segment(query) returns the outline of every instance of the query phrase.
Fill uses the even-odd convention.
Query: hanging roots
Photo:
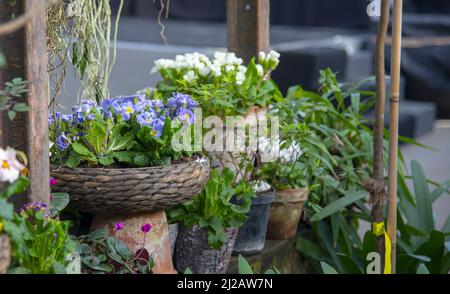
[[[168,45],[168,41],[165,35],[165,27],[163,23],[162,24],[162,20],[163,14],[166,19],[167,19],[169,15],[170,5],[170,0],[159,0],[160,5],[160,9],[158,13],[157,20],[157,21],[161,28],[160,35],[166,45]],[[155,3],[155,0],[153,0],[153,3]]]
[[[372,178],[365,181],[364,181],[363,185],[366,190],[370,193],[370,197],[369,201],[372,206],[379,205],[383,203],[387,198],[387,194],[385,184],[383,181],[377,180]]]

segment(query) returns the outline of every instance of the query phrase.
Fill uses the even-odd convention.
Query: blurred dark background
[[[374,76],[374,41],[378,19],[367,15],[368,0],[271,0],[271,46],[282,54],[280,67],[272,76],[285,92],[290,86],[298,84],[309,90],[317,90],[318,70],[328,67],[339,74],[339,79],[343,82],[355,82]],[[414,48],[406,46],[402,52],[402,98],[400,131],[403,136],[417,137],[432,130],[436,118],[450,119],[450,42],[442,42],[438,45],[428,40],[439,38],[450,38],[450,0],[404,0],[404,38],[423,38],[427,39]],[[118,40],[127,43],[126,48],[133,50],[145,44],[149,63],[154,59],[172,57],[176,54],[194,50],[206,53],[210,49],[226,49],[226,0],[170,0],[169,19],[162,18],[169,47],[154,47],[164,45],[156,19],[160,6],[160,0],[126,0],[124,6]],[[368,90],[375,90],[374,82],[367,82],[363,87]],[[111,0],[112,8],[117,10],[119,0]],[[389,73],[389,59],[385,66]],[[149,79],[154,84],[155,76]],[[139,53],[145,54],[143,48]]]

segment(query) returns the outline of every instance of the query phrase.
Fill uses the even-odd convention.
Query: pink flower
[[[123,229],[124,228],[124,224],[123,222],[119,222],[115,224],[115,230],[118,231]]]
[[[50,186],[55,186],[57,184],[57,180],[55,178],[51,178],[50,181]]]
[[[147,224],[149,223],[142,225],[141,227],[141,231],[145,233],[148,233],[152,228],[151,224]]]

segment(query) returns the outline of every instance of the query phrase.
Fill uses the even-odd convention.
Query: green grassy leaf
[[[338,272],[332,267],[326,263],[324,262],[320,262],[322,270],[324,274],[338,274]]]
[[[418,162],[414,160],[411,164],[413,180],[415,193],[417,204],[417,210],[419,222],[419,228],[426,233],[430,233],[434,228],[434,223],[432,206],[430,194],[427,181],[422,168]]]
[[[238,268],[239,274],[253,274],[253,269],[252,271],[251,267],[244,257],[241,255],[239,255],[238,260]]]
[[[338,212],[342,209],[355,202],[361,199],[368,197],[368,193],[364,191],[359,191],[361,192],[355,192],[349,193],[345,196],[336,201],[331,203],[327,206],[323,208],[320,212],[316,213],[311,219],[312,223],[323,219],[330,216],[331,215]]]

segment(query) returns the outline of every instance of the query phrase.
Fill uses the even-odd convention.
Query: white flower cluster
[[[258,54],[258,59],[260,63],[269,62],[273,63],[277,65],[279,64],[279,61],[280,55],[278,52],[271,50],[269,53],[261,52]]]
[[[285,143],[278,140],[272,140],[268,138],[263,137],[258,139],[258,149],[261,156],[261,162],[271,162],[278,161],[282,164],[287,164],[294,163],[301,157],[302,153],[300,146],[297,142],[294,142],[288,147],[280,150],[280,146]]]
[[[0,147],[0,182],[7,182],[12,183],[18,179],[21,174],[25,169],[25,165],[21,164],[17,158],[17,151],[9,147],[5,150]]]
[[[169,59],[162,59],[156,60],[151,73],[160,72],[162,75],[165,70],[176,70],[180,73],[182,73],[182,77],[185,81],[190,82],[194,81],[201,77],[205,78],[210,77],[220,77],[223,75],[233,75],[237,85],[242,85],[246,78],[247,67],[243,65],[243,60],[237,57],[234,53],[228,52],[215,52],[213,60],[209,59],[206,55],[195,52],[176,56],[175,60]],[[263,57],[263,60],[267,65],[270,60],[272,68],[276,67],[273,60],[278,60],[279,55],[276,51],[272,51],[267,54],[263,53],[258,54]],[[265,76],[265,67],[261,64],[257,64],[256,68],[260,77]]]
[[[272,188],[270,184],[264,181],[260,180],[256,181],[254,181],[250,183],[252,187],[252,190],[257,193],[268,191]]]

